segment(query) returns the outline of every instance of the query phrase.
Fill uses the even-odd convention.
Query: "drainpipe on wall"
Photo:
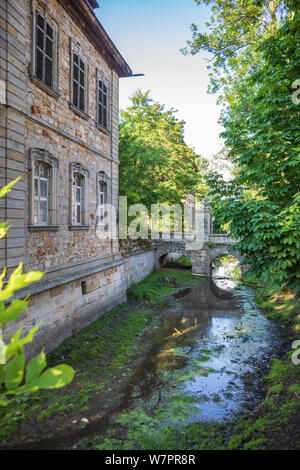
[[[9,184],[8,183],[8,154],[7,150],[8,130],[7,131],[8,123],[7,109],[8,97],[8,92],[7,88],[8,78],[8,1],[6,0],[5,3],[5,25],[6,29],[5,34],[5,78],[4,84],[3,103],[4,107],[3,107],[5,115],[4,124],[5,128],[4,133],[4,157],[5,165],[4,172],[5,176],[4,177],[5,185]],[[6,235],[4,238],[4,246],[5,266],[9,265],[8,264],[8,238]],[[4,220],[6,221],[8,218],[8,195],[6,195],[4,201]]]
[[[111,67],[111,85],[110,102],[111,100],[110,106],[110,110],[111,130],[110,137],[111,143],[110,141],[111,147],[111,184],[110,191],[111,193],[110,198],[110,202],[112,206],[113,194],[113,160],[112,162],[113,156],[113,139],[112,135],[113,129],[113,91],[114,93],[113,84],[113,70]],[[113,244],[112,231],[111,234],[111,252],[113,255]]]

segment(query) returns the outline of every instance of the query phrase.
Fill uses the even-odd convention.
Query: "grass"
[[[299,426],[300,418],[300,365],[292,363],[292,353],[291,346],[294,340],[299,339],[300,311],[300,305],[293,291],[278,291],[273,288],[269,288],[263,287],[257,287],[257,300],[265,312],[267,318],[278,323],[284,327],[289,351],[283,358],[272,358],[270,370],[264,381],[266,393],[266,398],[251,416],[246,416],[239,420],[235,427],[235,430],[225,448],[232,449],[255,450],[266,449],[270,450],[281,449],[300,449],[300,430]]]
[[[191,260],[187,257],[185,256],[183,256],[177,260],[176,259],[176,263],[182,266],[187,268],[191,268],[192,266]]]
[[[171,269],[153,272],[147,279],[131,288],[128,293],[129,302],[104,315],[92,325],[66,341],[55,351],[48,356],[48,363],[53,364],[63,361],[76,369],[76,379],[71,385],[57,392],[39,392],[29,397],[23,397],[21,402],[12,401],[8,407],[0,409],[0,435],[2,447],[11,442],[17,442],[23,435],[22,422],[37,427],[36,435],[25,434],[27,440],[54,435],[67,418],[89,417],[93,412],[93,398],[97,396],[105,409],[115,405],[113,396],[136,366],[153,328],[157,327],[161,307],[170,295],[199,282],[190,272]],[[154,406],[155,397],[149,398],[148,409],[137,403],[136,407],[116,416],[112,427],[104,436],[93,436],[91,447],[98,449],[194,450],[227,449],[255,450],[262,449],[300,449],[300,365],[293,364],[291,344],[300,337],[300,306],[293,292],[278,292],[275,288],[257,287],[257,301],[264,310],[266,317],[285,327],[289,352],[282,358],[272,358],[269,372],[264,381],[265,399],[252,414],[243,416],[235,421],[224,424],[208,423],[185,423],[185,418],[196,404],[194,398],[183,394],[172,394],[167,404],[163,403],[159,406]],[[221,350],[214,351],[204,349],[199,357],[200,367],[190,373],[191,380],[195,373],[206,375],[214,371],[200,365],[212,354],[221,354]],[[216,395],[213,400],[216,404],[220,398]],[[177,351],[182,355],[185,351]],[[170,379],[166,372],[166,380]],[[170,279],[175,281],[170,285]],[[179,374],[176,381],[181,379]]]
[[[0,438],[3,446],[9,441],[19,441],[19,435],[24,434],[22,430],[22,423],[39,423],[41,431],[37,437],[55,434],[57,423],[53,423],[53,418],[63,425],[65,418],[74,415],[76,420],[79,414],[87,416],[93,412],[91,405],[93,397],[98,396],[100,400],[106,403],[106,409],[112,405],[112,392],[120,388],[120,385],[132,371],[132,367],[139,361],[140,357],[139,353],[148,335],[156,326],[161,306],[170,295],[199,282],[199,278],[195,278],[191,273],[171,270],[155,271],[147,279],[131,288],[128,293],[129,302],[105,314],[96,322],[72,337],[64,341],[60,347],[47,356],[48,365],[53,365],[62,361],[76,369],[76,375],[72,384],[56,392],[50,391],[40,391],[30,396],[25,396],[20,399],[11,401],[8,407],[0,409]],[[167,277],[174,279],[174,284],[170,285],[165,279]]]
[[[186,256],[183,256],[179,258],[168,262],[168,267],[169,265],[172,269],[173,267],[179,269],[181,268],[187,270],[192,268],[192,263],[190,259]]]
[[[153,404],[148,411],[141,407],[122,414],[115,418],[114,426],[105,438],[98,436],[94,438],[93,448],[100,449],[111,449],[130,450],[134,449],[155,450],[226,450],[300,449],[300,365],[293,364],[291,360],[292,350],[282,358],[272,358],[269,373],[264,379],[265,395],[265,400],[259,404],[254,412],[243,416],[234,421],[225,424],[213,423],[195,423],[183,424],[186,414],[190,415],[191,409],[195,404],[193,397],[173,395],[164,407],[153,410]],[[293,292],[277,292],[273,289],[259,288],[257,292],[257,299],[265,311],[266,316],[284,327],[290,345],[299,336],[299,327],[300,321],[299,304]],[[217,395],[213,397],[213,402],[218,403],[221,398]],[[196,373],[205,373],[210,371],[203,370]],[[202,351],[209,355],[211,350]]]

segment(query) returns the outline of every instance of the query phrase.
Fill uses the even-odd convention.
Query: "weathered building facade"
[[[26,330],[43,320],[36,346],[37,351],[44,342],[52,350],[66,337],[88,324],[105,312],[125,300],[126,296],[122,273],[123,267],[117,236],[112,240],[105,224],[104,203],[111,203],[118,210],[118,93],[119,77],[131,76],[131,70],[102,27],[92,9],[98,6],[96,0],[0,0],[0,133],[0,185],[4,186],[20,176],[20,179],[8,196],[0,201],[1,220],[8,220],[11,228],[7,238],[0,240],[0,263],[11,270],[23,261],[25,271],[38,270],[47,271],[42,281],[23,291],[23,295],[31,294],[30,309],[21,316]],[[3,333],[9,335],[14,325]]]

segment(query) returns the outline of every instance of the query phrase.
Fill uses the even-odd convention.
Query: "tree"
[[[283,24],[286,19],[292,19],[296,11],[297,0],[194,0],[197,5],[203,4],[211,7],[212,14],[210,22],[206,23],[209,32],[200,32],[196,24],[191,24],[192,40],[187,41],[187,46],[183,49],[184,53],[194,55],[201,51],[207,52],[212,59],[212,70],[210,74],[211,82],[210,91],[215,92],[224,86],[224,93],[227,98],[234,83],[238,76],[243,77],[261,58],[253,56],[253,52],[265,39],[274,35]]]
[[[176,118],[174,109],[166,110],[164,106],[151,99],[150,92],[143,93],[139,90],[132,96],[132,105],[126,110],[121,112],[119,151],[120,164],[120,194],[128,197],[129,204],[142,203],[148,208],[153,204],[167,203],[179,205],[189,192],[201,196],[205,189],[203,173],[205,162],[189,147],[184,143],[184,122]]]
[[[300,137],[299,127],[300,107],[292,101],[292,85],[296,79],[300,77],[300,54],[298,45],[300,40],[300,14],[291,15],[287,15],[284,23],[278,31],[260,44],[257,52],[261,57],[260,64],[244,80],[239,89],[241,93],[230,102],[221,120],[226,130],[223,134],[230,158],[235,159],[239,166],[239,172],[234,180],[226,183],[219,175],[211,175],[209,182],[214,215],[225,224],[230,222],[230,231],[233,237],[242,238],[237,247],[246,257],[246,262],[251,264],[250,273],[262,278],[264,282],[286,283],[300,294]]]
[[[1,340],[0,345],[0,406],[7,406],[12,396],[17,396],[27,393],[32,393],[40,389],[58,389],[70,383],[73,379],[74,375],[74,371],[70,366],[61,364],[46,370],[46,357],[44,351],[29,361],[27,365],[24,353],[24,346],[32,342],[39,327],[39,325],[30,329],[26,336],[21,337],[22,331],[22,327],[19,328],[12,337],[9,343],[5,345]],[[5,286],[4,281],[6,274],[5,268],[0,276],[0,328],[2,328],[8,323],[17,319],[28,307],[29,298],[12,300],[7,307],[7,301],[14,296],[17,291],[29,285],[33,282],[39,281],[44,274],[41,272],[33,272],[23,273],[22,263],[13,272]],[[0,223],[0,238],[4,237],[8,231],[8,222]],[[15,181],[0,190],[0,197],[4,197],[9,192]]]
[[[232,179],[237,174],[238,168],[234,161],[230,158],[228,148],[224,147],[217,153],[211,157],[208,161],[208,167],[207,169],[209,173],[217,173],[222,176],[226,180]]]

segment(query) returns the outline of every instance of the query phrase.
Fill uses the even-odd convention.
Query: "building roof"
[[[99,5],[97,1],[95,0],[86,0],[86,1],[90,6],[92,8],[99,8]]]
[[[96,8],[99,6],[97,0],[58,0],[60,4],[61,4],[74,20],[78,26],[82,29],[85,34],[98,51],[116,71],[120,77],[128,77],[132,76],[132,70],[114,44],[95,15],[91,8]]]

